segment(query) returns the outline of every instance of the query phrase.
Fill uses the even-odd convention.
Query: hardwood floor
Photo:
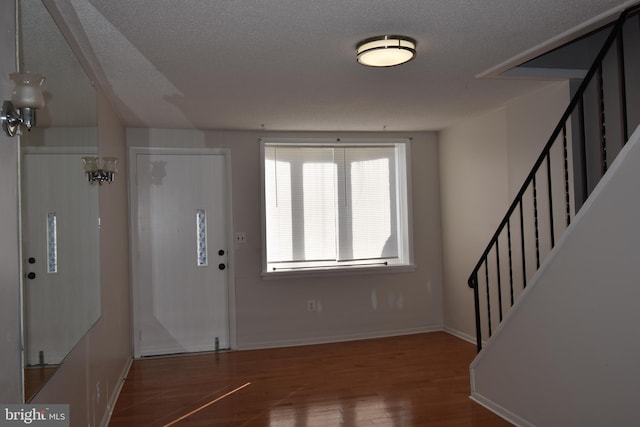
[[[136,426],[271,426],[275,427],[352,426],[506,426],[510,424],[469,399],[469,365],[475,355],[475,346],[443,332],[338,343],[273,349],[239,351],[147,359],[134,361],[111,417],[110,427]]]
[[[24,372],[24,394],[25,402],[29,402],[56,371],[58,369],[58,365],[40,365],[34,366],[25,367]]]

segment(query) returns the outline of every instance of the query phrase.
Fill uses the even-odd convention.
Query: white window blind
[[[408,240],[405,143],[318,144],[301,143],[263,142],[265,252],[264,257],[265,272],[276,271],[377,265],[408,264]]]

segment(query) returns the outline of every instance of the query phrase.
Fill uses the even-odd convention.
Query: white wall
[[[526,297],[514,306],[508,317],[471,366],[473,397],[520,425],[611,426],[637,425],[640,415],[638,384],[640,380],[640,334],[637,327],[640,322],[638,278],[640,274],[640,231],[637,226],[640,210],[637,184],[640,179],[640,129],[634,135],[598,185],[564,237],[525,291]]]
[[[473,292],[467,285],[468,276],[505,212],[508,205],[506,115],[504,108],[470,120],[441,132],[439,138],[443,247],[444,299],[445,327],[451,332],[466,339],[475,340],[475,326]]]
[[[461,337],[475,341],[475,326],[473,292],[467,285],[467,279],[535,161],[569,102],[569,87],[567,82],[550,83],[542,89],[509,102],[503,108],[462,122],[440,132],[439,141],[442,207],[445,329]]]
[[[18,188],[19,141],[17,137],[11,138],[0,130],[0,219],[0,300],[0,403],[22,403],[22,373],[20,348],[21,344],[20,321],[20,270],[19,237]],[[11,98],[12,86],[7,75],[15,70],[15,40],[15,5],[13,1],[0,2],[0,54],[4,59],[0,64],[0,101]]]
[[[508,173],[509,202],[511,202],[521,186],[561,117],[570,102],[568,81],[551,84],[544,88],[535,92],[513,100],[505,105],[506,118],[507,157]]]
[[[263,280],[261,276],[261,237],[260,152],[259,137],[330,136],[326,134],[296,133],[225,132],[185,130],[127,129],[127,142],[131,146],[178,147],[222,147],[231,149],[233,209],[234,231],[245,231],[247,238],[246,243],[235,248],[234,257],[237,340],[237,348],[251,348],[290,345],[437,330],[442,329],[442,292],[440,216],[437,142],[435,133],[391,134],[331,134],[332,137],[412,137],[412,163],[415,272],[343,276],[328,278],[280,279]],[[307,312],[306,303],[309,299],[318,300],[323,310],[316,312]],[[371,301],[375,298],[378,302],[376,307]]]

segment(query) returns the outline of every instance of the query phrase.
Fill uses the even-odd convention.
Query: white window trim
[[[308,277],[319,277],[364,274],[389,274],[415,271],[413,237],[412,173],[411,168],[411,138],[312,138],[260,138],[260,145],[261,206],[261,248],[262,270],[261,274],[264,279],[295,278]],[[401,264],[382,265],[340,266],[318,267],[299,269],[267,270],[266,245],[266,219],[265,180],[265,144],[277,144],[282,145],[321,145],[333,146],[340,144],[352,146],[363,145],[405,144],[405,165],[406,177],[404,181],[406,198],[406,219],[403,223],[405,229],[403,233],[406,239],[406,244],[404,250],[409,252],[405,258],[406,262]]]

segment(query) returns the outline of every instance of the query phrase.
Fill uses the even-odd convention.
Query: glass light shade
[[[17,108],[29,108],[40,109],[45,106],[45,101],[42,88],[45,79],[40,73],[26,72],[14,72],[9,75],[14,82],[15,88],[11,98],[13,105]]]
[[[83,164],[83,170],[86,174],[87,173],[97,172],[99,168],[98,165],[98,158],[96,157],[84,157],[82,158]]]
[[[364,65],[375,67],[388,67],[402,64],[409,61],[415,57],[416,51],[416,44],[415,40],[401,36],[381,36],[365,40],[358,44],[357,49],[357,58],[358,62]]]
[[[109,172],[113,173],[117,172],[117,163],[118,161],[116,157],[104,157],[103,159],[102,157],[103,164],[103,168],[102,168],[105,172]]]

